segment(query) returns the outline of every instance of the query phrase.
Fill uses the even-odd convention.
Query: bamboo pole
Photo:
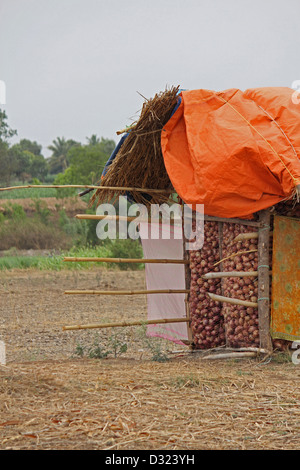
[[[238,359],[239,359],[247,357],[256,357],[258,353],[254,352],[231,352],[229,353],[212,354],[208,356],[205,356],[201,359],[206,360],[226,359],[233,359],[231,358]]]
[[[63,261],[68,262],[96,262],[119,263],[147,263],[170,264],[189,264],[189,260],[177,259],[146,259],[140,258],[142,259],[132,258],[108,258],[86,257],[65,257]]]
[[[7,187],[5,188],[0,188],[0,191],[5,191],[17,189],[35,189],[39,188],[48,189],[52,188],[56,189],[67,188],[81,188],[101,190],[125,191],[132,191],[148,193],[157,193],[159,194],[164,193],[169,194],[174,193],[174,190],[168,189],[157,189],[145,188],[123,187],[112,187],[108,186],[90,185],[75,185],[70,184],[66,185],[32,185],[28,185]]]
[[[190,291],[186,289],[178,290],[167,289],[165,290],[135,290],[113,291],[115,290],[108,291],[86,290],[69,290],[64,292],[65,294],[69,294],[74,295],[72,294],[87,295],[125,295],[158,294],[182,294],[187,293]]]
[[[237,277],[241,278],[242,277],[257,277],[258,275],[258,271],[232,271],[230,272],[213,272],[205,274],[201,277],[204,279],[216,279],[220,278]],[[272,275],[272,271],[269,272],[270,276]]]
[[[258,237],[258,232],[250,232],[246,233],[242,233],[237,236],[233,241],[234,242],[245,240],[253,239],[257,239]],[[273,234],[273,232],[270,232],[270,236],[274,235]]]
[[[216,347],[211,349],[203,350],[194,350],[193,353],[206,355],[208,353],[212,353],[233,352],[255,352],[258,354],[269,354],[269,351],[266,350],[258,347],[236,347],[236,348],[225,346],[219,346],[221,347]]]
[[[161,319],[144,321],[142,320],[129,322],[123,321],[125,322],[105,323],[96,324],[78,325],[65,326],[64,325],[63,330],[70,330],[87,329],[100,328],[119,327],[123,327],[140,325],[159,324],[171,323],[184,322],[188,322],[189,320],[185,318],[171,318],[169,319]]]
[[[213,300],[215,301],[224,302],[236,305],[241,305],[249,307],[254,307],[254,308],[258,306],[259,305],[255,302],[246,301],[238,299],[230,298],[218,295],[212,293],[208,293],[209,297]]]
[[[258,276],[258,271],[240,272],[242,271],[232,271],[230,272],[213,272],[207,273],[203,275],[202,276],[203,279],[214,279],[232,277],[254,277]]]
[[[265,349],[272,351],[272,341],[270,333],[270,280],[269,275],[270,269],[269,265],[270,261],[269,251],[270,247],[270,223],[271,219],[270,210],[267,209],[260,212],[259,217],[262,227],[259,231],[258,242],[258,312],[259,326],[260,346]]]
[[[251,253],[259,251],[256,249],[252,249],[254,250],[241,251],[234,253],[225,258],[222,259],[214,264],[213,266],[216,266],[226,260],[232,258],[236,256],[239,256],[243,254]]]
[[[249,232],[247,233],[242,233],[236,236],[233,241],[234,242],[245,240],[254,239],[258,238],[258,232]]]
[[[81,220],[104,220],[125,221],[129,222],[133,221],[137,221],[139,223],[156,223],[162,225],[163,225],[164,221],[162,217],[162,219],[139,219],[139,216],[127,216],[109,215],[87,214],[78,214],[74,217]],[[167,219],[166,223],[170,223],[172,225],[181,225],[181,221],[179,218],[178,220],[169,218],[171,219]]]
[[[209,221],[221,222],[226,223],[236,223],[242,225],[258,227],[262,226],[261,225],[261,223],[256,221],[250,220],[241,219],[235,218],[225,218],[214,216],[204,215],[204,220]]]

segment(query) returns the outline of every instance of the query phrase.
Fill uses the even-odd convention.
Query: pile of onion
[[[201,250],[195,251],[190,251],[190,259],[191,279],[189,304],[194,347],[198,349],[207,349],[225,345],[232,348],[247,347],[260,347],[258,311],[257,307],[250,307],[218,302],[211,299],[208,294],[213,293],[227,297],[258,303],[258,276],[240,277],[227,277],[220,279],[203,279],[202,276],[207,273],[223,271],[227,272],[240,271],[249,273],[258,270],[258,239],[254,238],[235,241],[236,237],[243,233],[252,233],[256,230],[251,226],[223,223],[223,233],[219,235],[219,223],[204,221],[204,244]],[[279,350],[286,350],[291,346],[289,341],[273,339],[273,347]],[[220,263],[220,252],[224,261]],[[272,287],[270,277],[270,297]],[[270,252],[270,266],[272,257],[272,252]],[[222,240],[222,245],[220,248],[220,240]]]
[[[253,232],[253,227],[236,224],[231,224],[225,223],[223,226],[223,236],[222,257],[227,259],[222,262],[223,270],[227,272],[236,271],[249,272],[258,270],[258,259],[257,248],[258,240],[255,238],[248,240],[234,241],[239,234]],[[249,307],[224,303],[222,312],[224,317],[227,347],[248,347],[253,346],[258,347],[260,343],[259,334],[258,309],[254,307]],[[227,277],[222,280],[222,291],[224,296],[241,300],[257,303],[258,285],[258,281],[257,277],[250,276],[248,277]]]
[[[206,273],[219,271],[219,267],[214,266],[219,260],[219,234],[217,222],[204,222],[204,244],[201,250],[192,251],[190,253],[191,282],[189,303],[190,307],[191,325],[193,336],[194,345],[196,349],[205,349],[217,347],[225,344],[225,339],[224,324],[222,312],[222,303],[211,300],[208,294],[209,292],[221,295],[221,284],[220,279],[211,279],[205,280],[201,278]]]

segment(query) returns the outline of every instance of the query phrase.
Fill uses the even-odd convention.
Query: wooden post
[[[269,275],[270,267],[269,265],[270,261],[269,251],[270,245],[270,222],[271,220],[270,209],[260,211],[259,216],[259,220],[261,224],[258,233],[258,315],[259,323],[260,347],[267,350],[272,351],[272,341],[270,333],[270,273]]]
[[[185,270],[185,288],[187,292],[185,296],[185,305],[186,311],[187,325],[188,341],[184,342],[191,347],[189,348],[193,348],[193,335],[191,327],[190,316],[189,295],[190,297],[191,274],[189,259],[190,258],[189,253],[186,248],[185,226],[184,211],[184,202],[181,206],[182,208],[182,228],[183,250],[183,258],[186,263],[184,268]]]

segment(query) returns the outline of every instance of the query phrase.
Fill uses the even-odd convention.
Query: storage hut
[[[256,88],[244,91],[233,89],[217,92],[210,90],[181,90],[177,87],[173,87],[144,102],[139,119],[131,126],[120,132],[122,138],[107,164],[102,175],[101,186],[91,198],[99,204],[108,201],[117,193],[129,196],[133,201],[148,205],[170,201],[175,194],[180,202],[189,206],[197,214],[197,205],[204,206],[204,244],[200,250],[187,251],[183,248],[174,254],[177,244],[169,254],[162,244],[155,246],[156,259],[145,260],[147,281],[151,287],[151,279],[159,278],[161,287],[166,280],[169,291],[148,292],[152,312],[157,309],[158,316],[149,318],[153,324],[149,333],[190,345],[192,349],[230,348],[237,349],[262,348],[266,350],[289,347],[293,341],[300,340],[300,203],[300,106],[294,98],[294,89],[278,87]],[[166,265],[177,262],[178,266],[176,290],[172,292],[167,282]],[[171,306],[176,310],[166,318],[162,313]],[[172,295],[179,295],[177,307],[172,304]],[[168,293],[170,301],[168,306],[163,295]],[[146,255],[150,253],[147,246],[143,244]],[[195,217],[193,229],[197,230]]]

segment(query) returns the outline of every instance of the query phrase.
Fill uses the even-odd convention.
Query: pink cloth
[[[146,223],[140,223],[140,233],[144,255],[144,258],[161,259],[183,259],[183,252],[182,227],[171,227],[171,239],[164,239],[164,235],[167,236],[169,228],[162,226],[162,236],[158,239],[151,239],[150,234],[150,224]],[[179,289],[185,289],[185,270],[183,264],[159,264],[145,263],[146,283],[148,290]],[[147,294],[148,310],[148,320],[172,318],[186,318],[185,299],[185,293],[173,294]],[[151,325],[147,326],[147,335],[164,338],[179,344],[183,344],[182,340],[188,340],[187,324],[183,322],[181,323],[175,323]]]

